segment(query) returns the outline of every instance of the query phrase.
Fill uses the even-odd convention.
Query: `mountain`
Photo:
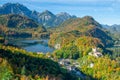
[[[76,18],[76,16],[72,16],[65,12],[62,12],[56,15],[55,15],[49,11],[47,10],[43,11],[45,12],[40,13],[38,22],[42,23],[43,25],[47,27],[52,27],[50,26],[54,27],[59,25],[65,21],[71,18]]]
[[[8,3],[4,4],[4,5],[0,7],[0,14],[18,14],[29,17],[30,18],[37,22],[39,22],[39,23],[44,25],[46,27],[53,27],[57,26],[66,20],[72,18],[76,18],[76,16],[72,16],[67,13],[63,12],[56,15],[51,12],[47,10],[44,11],[40,13],[36,11],[32,11],[28,9],[28,8],[21,4],[17,3]]]
[[[62,12],[56,15],[57,17],[58,18],[64,21],[67,19],[72,18],[76,18],[76,16],[72,15],[74,16],[72,16],[65,12]]]
[[[49,41],[49,45],[50,45],[56,48],[56,49],[53,53],[54,56],[61,59],[62,58],[67,59],[65,58],[73,59],[77,59],[85,56],[90,54],[92,50],[92,49],[99,48],[101,56],[103,54],[109,53],[109,51],[105,49],[107,48],[105,47],[109,47],[113,45],[113,39],[108,35],[107,31],[106,31],[101,27],[103,26],[99,24],[93,17],[89,16],[84,16],[86,17],[78,18],[70,19],[64,22],[59,26],[53,29],[51,29],[50,39]]]
[[[106,29],[110,27],[109,25],[105,24],[101,24],[103,28],[107,28]]]
[[[33,11],[31,11],[26,7],[23,5],[18,3],[14,4],[15,3],[11,4],[13,3],[8,3],[4,4],[1,8],[0,6],[0,14],[19,14],[24,15],[30,17],[32,12]]]
[[[114,32],[115,31],[120,32],[120,25],[115,24],[110,26]]]
[[[120,25],[115,24],[110,26],[111,25],[104,25],[103,23],[102,27],[107,29],[108,30],[113,33],[114,32],[120,32]]]
[[[43,24],[43,25],[48,27],[53,26],[55,26],[54,23],[55,18],[56,20],[56,16],[54,14],[47,10],[45,10],[45,11],[39,14],[39,21],[37,21]]]
[[[69,14],[65,12],[60,12],[62,13],[56,14],[56,18],[54,22],[55,22],[55,25],[58,25],[71,18],[75,18],[77,17],[73,15],[72,17],[70,14]]]
[[[107,46],[111,45],[112,41],[112,38],[103,30],[102,25],[101,25],[90,16],[86,16],[82,18],[80,18],[70,19],[66,21],[58,27],[54,29],[53,30],[53,34],[51,34],[50,39],[50,44],[54,45],[53,46],[57,43],[61,43],[62,41],[62,45],[64,41],[64,44],[68,42],[68,43],[75,40],[75,39],[80,37],[83,36],[89,36],[94,38],[98,38],[105,46]]]
[[[120,44],[120,25],[115,24],[113,25],[109,26],[111,25],[102,25],[103,27],[104,28],[110,32],[110,34],[114,40],[114,45],[116,45]]]
[[[88,29],[89,31],[89,28],[94,27],[102,28],[102,26],[90,16],[86,16],[82,18],[80,18],[70,19],[66,21],[58,27],[59,29],[59,30],[63,31],[61,30],[66,31],[68,31],[66,32],[73,30],[82,30],[82,32],[87,30]],[[89,26],[89,27],[88,28],[88,26]]]
[[[28,37],[32,37],[34,35],[36,34],[34,33],[39,34],[47,31],[46,30],[42,25],[40,25],[33,20],[28,18],[29,17],[21,16],[23,15],[14,14],[11,14],[7,15],[1,15],[0,18],[0,26],[1,32],[4,32],[0,34],[4,34],[11,37],[24,37],[22,38],[26,37],[24,38]]]
[[[10,28],[16,28],[14,27],[23,28],[34,28],[38,27],[38,24],[34,21],[31,19],[27,18],[27,17],[15,14],[11,14],[7,15],[4,15],[0,16],[0,24],[3,25],[4,25]]]

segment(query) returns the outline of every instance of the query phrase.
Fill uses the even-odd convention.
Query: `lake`
[[[34,40],[17,40],[11,41],[11,44],[16,45],[24,49],[29,52],[41,52],[45,53],[50,52],[51,54],[54,50],[54,48],[49,46],[48,44],[48,40],[44,39],[40,40],[36,40],[32,39]]]

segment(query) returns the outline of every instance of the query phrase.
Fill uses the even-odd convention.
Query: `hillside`
[[[56,15],[51,12],[47,10],[46,10],[42,12],[41,13],[36,11],[32,11],[25,6],[21,4],[17,3],[8,3],[4,4],[4,5],[0,7],[0,14],[4,15],[5,14],[17,14],[25,16],[30,18],[39,23],[44,25],[46,27],[54,27],[59,25],[65,21],[71,18],[76,18],[76,16],[71,16],[70,14],[66,13],[63,12]]]
[[[45,79],[51,80],[55,79],[56,80],[69,80],[67,79],[71,80],[75,79],[75,80],[78,78],[74,76],[73,76],[69,73],[68,73],[66,69],[61,68],[58,63],[48,58],[46,55],[42,54],[38,54],[30,52],[26,52],[26,51],[15,47],[9,46],[5,46],[0,44],[0,79],[11,80],[17,79],[22,80],[40,80],[38,79],[43,80],[47,80]]]
[[[50,44],[55,45],[55,44],[61,42],[59,41],[64,40],[60,38],[65,38],[67,42],[70,41],[75,40],[73,39],[78,38],[82,36],[87,36],[97,38],[102,41],[102,44],[103,42],[104,46],[108,46],[111,45],[112,38],[109,36],[107,34],[102,28],[102,26],[91,17],[90,16],[86,16],[82,18],[72,19],[66,21],[58,27],[54,29],[53,30],[53,34],[51,36]],[[52,38],[53,40],[55,42],[52,42]],[[58,41],[60,42],[57,42]]]
[[[19,37],[23,38],[32,37],[36,35],[47,31],[46,30],[42,25],[40,25],[33,20],[28,18],[27,17],[16,14],[10,14],[8,15],[0,15],[0,25],[1,31],[2,33],[0,34],[5,35],[11,37]]]
[[[92,77],[92,79],[90,78],[84,79],[82,80],[107,80],[111,79],[116,80],[120,79],[119,74],[120,70],[119,65],[119,47],[117,50],[116,48],[110,51],[108,50],[107,49],[108,45],[110,47],[113,43],[113,41],[111,37],[108,33],[109,33],[106,29],[102,28],[102,26],[90,16],[86,16],[86,17],[74,19],[71,19],[66,21],[58,27],[50,30],[51,32],[49,44],[55,47],[57,49],[53,52],[52,56],[56,59],[62,59],[70,62],[67,65],[63,63],[66,67],[71,66],[77,66],[74,68],[77,68],[76,71],[79,70],[88,75]],[[115,67],[112,65],[116,65]],[[114,59],[113,57],[114,55]],[[112,52],[113,51],[115,52]],[[110,54],[111,53],[113,54]],[[104,65],[106,66],[103,66]],[[73,70],[74,72],[74,69]]]
[[[0,18],[0,24],[6,26],[10,28],[37,28],[39,26],[36,22],[31,19],[27,18],[27,17],[15,14],[10,14],[8,15],[1,15]]]
[[[71,19],[66,21],[58,27],[68,28],[68,26],[70,31],[72,27],[73,30],[74,28],[74,30],[79,28],[79,30],[82,28],[87,28],[85,29],[90,28],[87,26],[91,26],[101,28],[102,26],[90,16],[86,16],[82,18]],[[66,28],[65,30],[67,31]]]

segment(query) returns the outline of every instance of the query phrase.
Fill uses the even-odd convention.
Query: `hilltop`
[[[86,16],[82,18],[70,19],[66,21],[58,27],[54,29],[53,30],[53,34],[51,36],[50,44],[55,45],[55,44],[61,42],[59,43],[63,42],[62,39],[63,38],[67,39],[67,43],[69,41],[71,41],[82,36],[87,36],[95,38],[98,38],[104,45],[105,46],[111,45],[112,38],[108,35],[106,31],[104,31],[101,25],[90,16]],[[52,42],[52,38],[53,40],[55,42]],[[57,42],[58,41],[60,42]]]
[[[1,34],[4,35],[5,35],[9,37],[18,37],[25,38],[32,37],[36,35],[47,31],[46,30],[44,27],[33,20],[28,18],[27,17],[16,14],[9,14],[7,15],[1,15],[0,18],[0,22]]]

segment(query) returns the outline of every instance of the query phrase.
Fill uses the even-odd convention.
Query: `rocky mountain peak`
[[[0,7],[0,14],[19,14],[27,16],[30,16],[31,12],[28,8],[21,4],[17,3],[8,3],[4,4],[4,5]]]
[[[17,14],[25,16],[34,20],[34,21],[39,22],[39,23],[44,25],[46,27],[50,26],[48,27],[53,27],[57,26],[62,23],[66,20],[71,19],[69,18],[73,18],[74,17],[69,14],[65,12],[62,12],[56,15],[51,12],[47,10],[44,11],[40,13],[36,11],[32,11],[30,10],[25,6],[21,4],[17,3],[7,3],[5,4],[4,5],[0,7],[0,14]]]

